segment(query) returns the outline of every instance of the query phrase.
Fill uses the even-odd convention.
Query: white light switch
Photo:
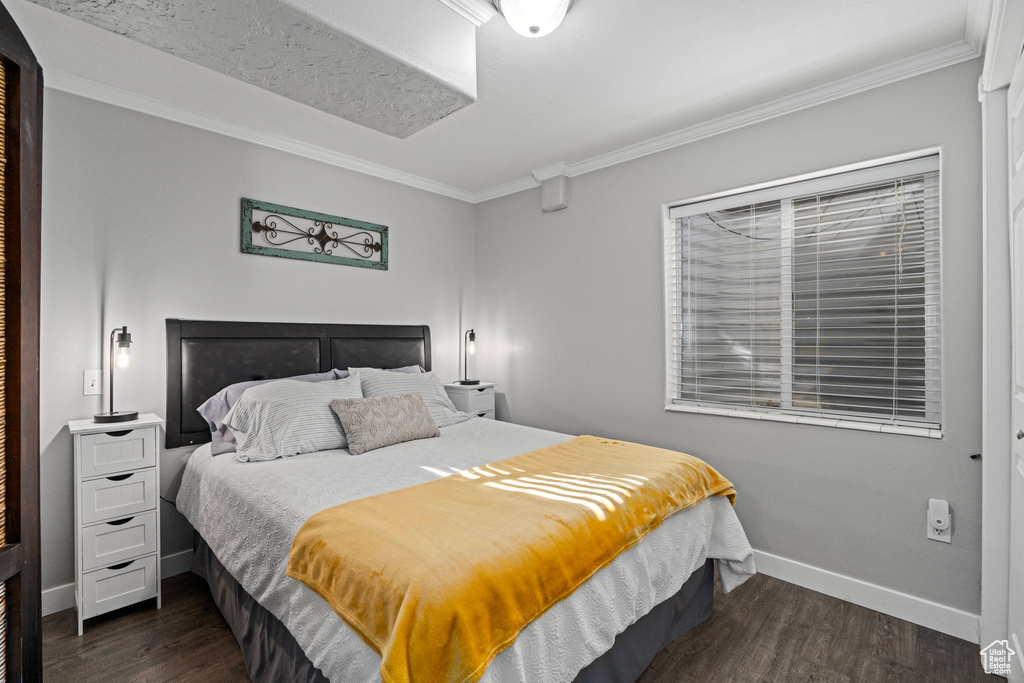
[[[98,395],[102,393],[102,386],[100,380],[100,370],[85,370],[83,373],[83,395]]]

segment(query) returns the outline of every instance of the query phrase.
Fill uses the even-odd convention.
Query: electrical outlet
[[[947,501],[933,498],[929,500],[928,508],[927,535],[928,539],[947,543],[951,543],[952,526],[952,512]]]
[[[100,370],[87,370],[83,371],[83,395],[98,395],[102,393],[102,386],[100,380]]]

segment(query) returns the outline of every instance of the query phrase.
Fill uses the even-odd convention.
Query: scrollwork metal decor
[[[241,207],[242,252],[387,270],[388,248],[388,230],[387,226],[318,213],[246,198],[242,198]]]

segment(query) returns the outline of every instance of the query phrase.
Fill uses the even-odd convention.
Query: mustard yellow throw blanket
[[[339,505],[312,516],[298,532],[291,549],[286,573],[316,591],[382,657],[381,674],[385,683],[476,681],[497,653],[512,642],[519,631],[678,510],[690,507],[713,495],[736,496],[731,484],[702,460],[678,452],[583,435],[562,444],[481,466],[441,479]]]

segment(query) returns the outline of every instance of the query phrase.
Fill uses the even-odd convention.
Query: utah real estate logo
[[[1017,653],[1010,649],[1008,640],[996,640],[988,646],[980,651],[983,668],[986,674],[992,674],[1006,677],[1009,676],[1011,669],[1011,658]]]

